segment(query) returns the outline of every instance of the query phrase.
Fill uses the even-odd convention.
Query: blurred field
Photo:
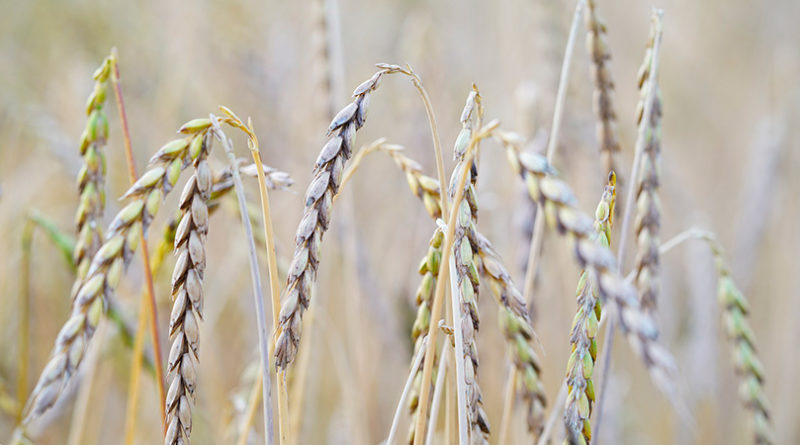
[[[290,259],[311,168],[324,139],[329,117],[319,83],[313,41],[316,24],[310,0],[294,2],[186,1],[175,2],[3,1],[0,22],[0,264],[0,384],[16,395],[22,226],[27,211],[37,208],[70,234],[77,198],[73,180],[81,163],[77,148],[85,120],[84,103],[92,87],[91,74],[114,45],[118,49],[138,171],[184,121],[216,112],[219,103],[253,119],[266,164],[291,173],[296,183],[292,191],[271,193],[279,258]],[[792,351],[800,332],[796,309],[800,303],[800,199],[800,178],[792,172],[800,166],[800,27],[800,3],[790,0],[764,2],[664,0],[653,5],[665,9],[660,79],[664,102],[662,180],[662,241],[692,225],[715,231],[728,252],[734,276],[752,303],[751,321],[765,368],[777,443],[800,443],[800,386],[796,381],[800,360]],[[314,349],[300,443],[377,443],[385,438],[411,361],[410,329],[418,259],[424,254],[433,226],[395,166],[382,153],[369,156],[338,202],[323,248],[316,299],[318,323],[311,344]],[[375,62],[410,63],[423,79],[437,114],[448,168],[462,106],[473,81],[480,87],[488,117],[529,137],[550,125],[559,71],[574,3],[542,0],[376,2],[340,0],[341,59],[334,58],[335,109],[345,104],[350,91],[375,71]],[[624,341],[617,338],[602,444],[746,444],[751,438],[719,320],[713,264],[705,248],[692,243],[664,257],[659,318],[665,342],[680,362],[682,395],[695,416],[695,429],[681,423]],[[234,411],[244,405],[257,362],[255,319],[242,229],[232,199],[210,221],[206,294],[193,443],[233,443],[228,430]],[[563,381],[578,273],[562,240],[547,232],[536,297],[535,328],[541,340],[546,392],[552,401]],[[528,203],[495,142],[482,147],[479,184],[480,228],[501,252],[519,286],[523,281]],[[580,43],[572,68],[561,147],[555,164],[573,186],[584,211],[592,212],[605,178],[596,153],[588,56]],[[636,72],[643,56],[651,2],[598,2],[607,25],[626,178],[635,139]],[[34,385],[68,312],[72,274],[46,235],[38,231],[33,240],[29,384]],[[435,177],[430,135],[422,105],[407,78],[387,76],[372,98],[368,121],[356,140],[359,146],[382,136],[401,145]],[[118,443],[123,428],[131,356],[110,328],[94,379],[83,443]],[[489,292],[481,298],[480,381],[492,426],[500,424],[507,360]],[[110,106],[106,223],[118,209],[128,182],[116,109]],[[152,378],[145,376],[142,387],[136,443],[161,442],[158,401]],[[116,298],[134,323],[142,279],[141,262],[135,258]],[[74,403],[71,397],[57,412],[38,444],[64,443]],[[163,339],[168,327],[170,258],[156,285]],[[0,443],[9,439],[15,419],[1,414]],[[514,443],[527,443],[521,415],[514,419]],[[150,246],[160,237],[168,210],[152,225]],[[212,167],[223,167],[226,161],[219,146],[212,155]],[[347,246],[350,231],[358,234],[357,255]],[[258,203],[256,182],[248,181],[248,199]],[[239,156],[248,156],[244,139],[236,137]],[[262,443],[259,415],[252,443]],[[175,208],[175,192],[163,208]]]

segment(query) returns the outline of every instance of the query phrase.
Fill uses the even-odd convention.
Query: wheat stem
[[[506,380],[506,384],[504,388],[503,406],[498,443],[508,443],[508,439],[510,428],[510,423],[513,412],[513,407],[515,398],[514,395],[516,388],[517,371],[513,364],[508,367],[508,369]]]
[[[153,269],[151,265],[146,236],[142,225],[141,229],[143,273],[145,278],[145,290],[140,297],[141,301],[139,313],[139,318],[143,319],[138,324],[136,339],[134,345],[129,398],[130,402],[127,409],[126,428],[126,437],[130,437],[130,441],[126,440],[129,445],[133,440],[138,399],[138,378],[141,366],[141,356],[143,349],[145,325],[147,320],[150,320],[151,334],[153,343],[155,376],[157,389],[161,406],[165,405],[165,394],[161,348],[161,342],[158,324],[157,305],[153,282]],[[138,176],[134,159],[130,134],[120,79],[117,50],[114,46],[111,51],[110,61],[111,75],[123,137],[126,160],[130,184],[134,184]],[[162,430],[166,430],[166,414],[160,410],[161,416]],[[149,302],[149,306],[145,306],[144,302]]]
[[[456,383],[457,395],[458,431],[459,443],[464,444],[471,443],[469,437],[469,424],[467,412],[467,389],[465,373],[465,365],[466,353],[464,349],[464,340],[461,328],[457,328],[463,325],[464,321],[460,310],[453,310],[453,317],[455,344]],[[451,307],[456,308],[460,307],[458,284],[455,279],[450,278]],[[451,254],[448,262],[450,277],[457,277],[457,272],[454,257],[456,255]]]
[[[546,153],[548,162],[552,162],[558,147],[558,141],[566,98],[569,76],[580,19],[586,0],[578,0],[575,8],[563,59],[556,97],[554,112]],[[529,307],[533,307],[533,295],[539,254],[543,238],[545,224],[542,217],[542,207],[537,204],[537,208],[528,256],[523,285],[523,298]],[[501,422],[500,437],[508,437],[508,429],[510,425],[510,420],[513,410],[504,410]],[[509,398],[513,398],[513,390],[509,391],[508,386],[504,396],[504,405],[513,404],[513,401],[508,401]],[[518,378],[517,370],[515,367],[508,379],[514,380]]]
[[[447,367],[448,360],[447,360],[449,348],[445,347],[445,351],[442,352],[437,371],[437,377],[432,398],[433,398],[429,417],[427,435],[424,444],[433,444],[433,436],[438,417],[442,396],[445,391],[445,377],[448,372]]]
[[[395,411],[387,440],[387,445],[392,445],[396,443],[396,436],[403,407],[405,406],[412,390],[414,377],[417,375],[417,371],[420,365],[424,355],[423,353],[425,348],[426,339],[424,337],[422,341],[422,346],[416,353],[412,362],[412,365]]]
[[[264,410],[265,439],[269,445],[273,443],[274,431],[271,398],[271,380],[269,376],[269,351],[265,312],[258,261],[251,223],[247,211],[247,204],[241,179],[236,164],[236,159],[230,139],[223,133],[219,125],[219,121],[212,113],[211,118],[214,136],[222,143],[232,167],[234,186],[245,231],[245,241],[248,247],[248,253],[256,312],[260,355],[261,360],[262,398]],[[281,436],[280,444],[283,444],[283,436]]]

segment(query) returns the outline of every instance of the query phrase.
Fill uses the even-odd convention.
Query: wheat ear
[[[520,392],[528,407],[527,423],[530,431],[537,435],[541,432],[546,401],[544,390],[540,380],[540,364],[532,345],[534,335],[523,298],[515,286],[502,260],[486,237],[474,229],[470,234],[470,243],[475,246],[479,259],[480,273],[489,280],[489,286],[500,306],[499,315],[504,334],[516,368],[522,377],[520,384]],[[424,174],[418,163],[402,153],[399,146],[384,144],[380,148],[388,154],[405,173],[407,182],[411,190],[424,204],[431,217],[435,219],[442,215],[438,204],[439,183],[435,179]],[[413,329],[412,337],[417,340],[418,326],[422,326],[426,329],[430,322],[430,304],[428,300],[421,299],[428,305],[421,305],[420,295],[429,295],[424,292],[432,293],[436,278],[435,273],[428,288],[428,275],[432,251],[430,249],[420,266],[420,272],[425,274],[417,293],[418,312]],[[415,413],[417,400],[412,399],[411,412]],[[412,425],[410,436],[413,442],[414,425]],[[439,255],[438,262],[441,255],[440,246],[436,246]]]
[[[192,407],[196,382],[196,366],[199,350],[199,322],[202,318],[203,302],[203,284],[206,261],[205,244],[208,231],[208,202],[210,195],[212,176],[207,160],[210,140],[207,134],[203,134],[191,142],[199,147],[190,152],[194,172],[184,187],[179,203],[182,215],[176,231],[174,245],[177,258],[172,277],[173,308],[170,317],[170,338],[172,343],[167,364],[167,375],[168,389],[165,408],[167,427],[165,434],[165,445],[189,443],[192,425]]]
[[[472,122],[473,114],[478,108],[478,92],[475,88],[468,96],[461,118],[462,128],[455,142],[454,153],[458,163],[454,169],[449,188],[450,199],[454,202],[452,211],[457,213],[455,232],[453,240],[453,258],[455,275],[451,277],[453,290],[454,329],[456,333],[456,353],[458,379],[462,380],[466,387],[465,400],[459,400],[460,407],[466,405],[466,418],[470,439],[474,443],[488,443],[490,429],[487,416],[482,407],[482,395],[477,379],[479,364],[476,337],[480,325],[478,307],[479,283],[478,258],[469,238],[474,234],[478,208],[475,187],[477,176],[477,168],[475,162],[478,146],[475,142],[475,156],[468,159],[465,154],[472,137],[473,126]],[[467,180],[462,201],[456,204],[454,200],[459,180],[467,169]],[[464,430],[464,425],[460,425],[460,429]]]
[[[594,87],[593,100],[593,107],[596,118],[596,135],[603,164],[606,172],[617,171],[616,159],[620,150],[620,145],[616,128],[616,115],[613,104],[614,81],[609,70],[611,56],[606,39],[607,28],[597,13],[596,0],[587,0],[586,7],[585,23],[587,30],[586,43],[588,52],[591,59],[591,75]]]
[[[625,197],[617,256],[618,267],[624,268],[626,263],[627,243],[630,222],[633,211],[634,198],[636,194],[640,171],[648,134],[646,130],[649,125],[650,119],[642,119],[639,123],[633,163],[631,168],[630,181]],[[614,318],[610,318],[605,329],[605,338],[602,348],[604,352],[600,360],[599,395],[596,408],[595,436],[596,438],[603,423],[605,393],[609,379],[612,359],[613,344],[616,332]],[[648,42],[644,66],[647,71],[648,84],[657,85],[658,67],[663,25],[662,26],[663,11],[654,8],[651,14],[650,38]],[[645,88],[647,96],[639,103],[642,108],[641,114],[645,116],[651,116],[653,107],[656,103],[655,94],[657,89]],[[651,310],[643,309],[652,316]]]
[[[706,243],[713,256],[718,277],[717,288],[717,295],[725,328],[725,334],[731,344],[731,353],[733,357],[736,371],[740,379],[739,397],[746,408],[752,412],[753,444],[764,445],[775,443],[770,417],[770,408],[764,392],[765,370],[757,355],[756,338],[747,320],[750,307],[746,297],[737,286],[732,277],[730,268],[724,256],[724,250],[713,233],[692,228],[683,232],[661,245],[659,252],[663,255],[676,246],[690,239],[698,239]]]
[[[591,419],[592,407],[595,399],[594,386],[592,378],[598,347],[596,340],[601,313],[601,307],[597,297],[596,283],[592,282],[585,271],[581,275],[577,290],[578,310],[572,324],[570,339],[572,350],[567,366],[566,379],[568,393],[564,410],[564,420],[567,433],[567,439],[570,444],[585,445],[591,443]],[[612,171],[595,213],[595,238],[597,243],[607,248],[609,247],[615,201],[616,176]]]
[[[188,136],[167,143],[151,159],[149,168],[126,193],[122,198],[130,198],[130,202],[119,211],[108,228],[105,241],[93,258],[86,276],[75,295],[71,315],[58,334],[52,353],[27,404],[25,424],[39,417],[57,401],[82,360],[87,346],[122,276],[124,267],[128,264],[140,240],[139,227],[148,228],[165,195],[173,188],[188,160],[201,150],[206,127],[199,126],[197,121],[191,121],[183,126],[180,131]]]
[[[636,117],[640,134],[637,141],[641,141],[641,149],[642,157],[637,178],[630,178],[636,182],[636,211],[634,223],[637,246],[635,265],[635,282],[639,291],[642,306],[646,311],[655,312],[659,290],[659,236],[661,216],[661,207],[658,193],[659,183],[662,106],[657,76],[652,74],[653,47],[659,27],[653,26],[648,43],[645,56],[638,75],[638,83],[640,91],[640,99],[637,106]],[[651,102],[648,107],[644,106],[647,101]],[[643,115],[646,111],[650,112],[647,116]]]
[[[499,255],[494,249],[489,240],[477,231],[470,233],[470,241],[475,245],[477,254],[480,258],[482,276],[486,278],[490,288],[500,306],[499,313],[500,325],[507,343],[514,367],[520,377],[518,384],[520,394],[527,408],[526,418],[528,430],[536,437],[541,434],[544,423],[544,409],[547,402],[540,375],[541,365],[533,347],[533,340],[535,336],[523,296],[514,284],[507,269]]]
[[[321,239],[329,225],[332,199],[338,191],[345,162],[350,156],[356,132],[365,122],[371,92],[376,89],[382,76],[392,70],[383,67],[369,79],[357,87],[353,94],[354,100],[337,113],[328,127],[328,134],[336,133],[323,147],[316,161],[312,178],[305,195],[305,209],[296,233],[294,256],[290,267],[281,310],[274,353],[277,367],[284,369],[294,360],[300,340],[302,316],[309,303],[311,295],[311,287],[316,277]]]
[[[521,138],[509,133],[495,132],[495,135],[506,148],[507,156],[512,168],[524,181],[532,198],[541,204],[548,225],[570,241],[572,250],[579,265],[586,270],[589,280],[596,282],[598,295],[605,305],[613,309],[614,315],[633,349],[642,359],[657,387],[676,403],[674,378],[677,370],[673,357],[658,341],[658,329],[651,315],[643,310],[639,302],[636,289],[620,276],[615,258],[609,249],[593,242],[593,219],[576,209],[576,199],[567,183],[557,178],[555,169],[541,155],[521,151]]]
[[[430,388],[433,374],[434,354],[438,326],[431,323],[428,332],[429,342],[426,349],[420,394],[420,400],[424,402],[419,405],[419,410],[414,441],[414,445],[420,445],[424,440],[426,436],[428,406],[426,402],[430,394]],[[440,271],[433,297],[431,315],[431,320],[439,320],[442,315],[442,308],[444,304],[445,283],[455,281],[449,280],[451,267],[440,267]],[[450,264],[452,256],[458,213],[454,211],[448,214],[445,234],[442,251],[442,264]],[[464,157],[471,164],[474,148],[478,141],[491,136],[500,123],[493,121],[480,128],[472,137],[465,150]],[[453,207],[457,208],[465,198],[465,192],[469,184],[467,180],[471,170],[461,169],[460,173],[456,175],[457,183],[453,200]],[[459,373],[458,369],[462,360],[456,360],[457,375],[463,375],[463,368]],[[459,391],[463,389],[462,380],[457,379]]]
[[[87,101],[86,112],[88,119],[81,137],[80,148],[83,164],[76,178],[80,198],[75,217],[77,237],[73,255],[73,261],[77,269],[77,283],[86,277],[92,258],[102,243],[102,220],[105,204],[105,185],[106,160],[103,150],[106,144],[109,131],[108,121],[104,109],[111,69],[111,58],[107,57],[93,75],[95,82],[94,89]],[[72,297],[74,298],[78,289],[73,287]]]

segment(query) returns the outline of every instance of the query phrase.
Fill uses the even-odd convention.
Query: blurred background
[[[374,2],[362,0],[117,2],[80,0],[3,2],[0,22],[0,280],[0,391],[16,401],[23,228],[27,214],[35,208],[70,235],[77,199],[74,179],[81,163],[77,147],[85,123],[84,104],[93,87],[91,75],[113,46],[117,47],[137,166],[142,173],[148,159],[186,120],[216,112],[219,103],[254,121],[265,163],[290,173],[296,182],[292,191],[271,193],[279,258],[290,259],[304,191],[333,110],[345,105],[351,90],[374,72],[376,62],[410,63],[422,78],[437,114],[448,168],[462,108],[473,81],[480,87],[487,116],[531,139],[547,137],[574,1],[539,0]],[[798,359],[792,351],[800,330],[795,308],[800,301],[800,200],[791,197],[800,189],[798,140],[800,111],[799,3],[794,0],[620,1],[598,1],[598,11],[607,23],[624,170],[627,178],[635,139],[636,76],[647,38],[651,5],[665,9],[660,69],[664,108],[662,156],[662,241],[693,225],[716,232],[727,251],[735,279],[751,301],[751,322],[766,371],[766,393],[772,404],[777,443],[800,443]],[[302,413],[302,443],[377,443],[385,438],[408,371],[418,265],[434,226],[390,159],[378,153],[367,158],[338,202],[325,243],[314,305],[319,305],[314,334],[303,338],[312,355]],[[713,263],[705,246],[691,243],[662,258],[662,294],[658,317],[664,341],[680,362],[682,394],[696,421],[695,428],[681,423],[625,342],[617,338],[602,441],[609,444],[750,444],[748,415],[737,400],[737,382],[719,320]],[[196,444],[232,443],[257,366],[256,330],[243,230],[231,200],[210,222],[206,294],[193,439]],[[563,381],[578,273],[564,242],[551,232],[546,234],[536,290],[534,326],[541,340],[544,384],[551,402]],[[479,184],[480,230],[490,237],[521,287],[533,208],[494,141],[483,147]],[[593,212],[605,178],[596,149],[585,28],[581,25],[569,85],[561,143],[555,164],[576,191],[582,210]],[[68,315],[72,272],[46,234],[36,231],[31,248],[29,394]],[[408,79],[390,75],[372,97],[367,125],[358,134],[357,146],[381,137],[401,145],[435,177],[434,157],[424,109]],[[98,367],[91,380],[87,419],[80,444],[120,443],[124,421],[131,354],[112,325],[101,342]],[[486,289],[481,298],[480,379],[491,425],[499,427],[508,361],[497,324],[496,305]],[[128,182],[116,108],[109,96],[107,110],[111,126],[108,156],[106,224],[120,207]],[[160,442],[159,403],[152,377],[144,374],[138,416],[137,443]],[[135,258],[116,296],[128,323],[135,326],[142,275],[140,259]],[[69,431],[76,389],[36,434],[42,444],[63,443]],[[171,303],[168,286],[171,255],[156,287],[164,345]],[[513,443],[529,443],[520,411],[513,420]],[[170,212],[164,210],[150,230],[151,251],[160,237]],[[0,443],[9,439],[15,418],[0,413]],[[263,443],[258,415],[250,443]],[[211,167],[224,168],[226,160],[217,148]],[[248,156],[243,138],[234,137],[240,157]],[[259,201],[255,181],[249,181],[248,199]],[[330,63],[320,62],[329,42]],[[175,208],[175,193],[163,209]]]

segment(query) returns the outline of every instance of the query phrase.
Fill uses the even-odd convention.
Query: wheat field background
[[[265,163],[291,174],[296,184],[287,192],[271,192],[278,262],[289,263],[303,207],[303,195],[331,116],[320,82],[318,14],[313,0],[292,2],[200,1],[144,2],[30,0],[2,3],[0,23],[0,281],[0,390],[16,395],[23,228],[26,215],[35,208],[71,235],[77,199],[74,179],[82,162],[78,150],[92,73],[113,46],[117,47],[136,163],[141,174],[150,156],[188,119],[206,116],[222,103],[254,121]],[[663,98],[662,186],[662,241],[693,225],[714,231],[726,249],[733,276],[751,302],[750,320],[766,372],[765,394],[771,403],[776,444],[800,443],[800,386],[797,382],[800,290],[800,176],[800,125],[800,3],[790,0],[760,2],[664,0],[597,3],[607,25],[620,138],[622,171],[627,177],[635,142],[636,73],[644,53],[651,5],[665,10],[659,77]],[[316,295],[316,333],[309,339],[312,351],[299,443],[377,443],[385,439],[412,360],[411,328],[418,259],[425,253],[433,224],[388,156],[370,155],[339,198],[322,251]],[[549,129],[574,2],[539,0],[381,2],[340,0],[337,4],[340,53],[332,53],[332,99],[335,111],[349,102],[349,92],[375,71],[375,62],[410,64],[424,81],[437,116],[448,169],[453,167],[451,148],[461,126],[458,116],[473,82],[479,86],[488,118],[529,138]],[[694,417],[694,426],[681,422],[622,338],[616,339],[602,444],[744,444],[752,441],[720,322],[712,257],[701,244],[690,244],[663,256],[658,320],[663,341],[678,361],[681,396]],[[204,320],[192,438],[196,444],[230,443],[258,366],[257,336],[246,250],[233,198],[209,222]],[[550,401],[558,394],[569,354],[569,327],[575,311],[575,286],[580,272],[563,241],[548,229],[538,276],[533,325],[539,337],[543,384]],[[556,167],[574,188],[581,209],[592,215],[606,177],[597,155],[589,65],[581,26],[571,72]],[[491,238],[518,284],[522,284],[533,208],[494,141],[481,148],[479,229]],[[69,312],[72,272],[44,233],[36,232],[31,247],[29,393]],[[408,79],[386,77],[371,99],[368,122],[358,134],[356,147],[382,137],[400,145],[434,177],[436,169],[425,111]],[[112,326],[101,340],[100,357],[92,385],[82,443],[122,443],[131,354]],[[480,378],[486,412],[494,428],[500,421],[508,361],[489,292],[481,297]],[[118,116],[111,105],[105,225],[123,205],[119,198],[129,186]],[[159,400],[151,374],[143,374],[136,443],[160,443]],[[135,326],[143,277],[141,261],[135,257],[115,297],[131,326]],[[72,387],[68,400],[56,409],[35,443],[65,444],[77,389]],[[168,269],[156,276],[156,294],[164,344],[171,309]],[[512,443],[529,443],[519,411],[512,423]],[[150,229],[151,252],[171,212],[164,210]],[[10,438],[16,420],[0,413],[0,444]],[[257,183],[246,181],[248,200],[258,204]],[[212,169],[226,164],[221,148],[210,157]],[[259,415],[250,443],[264,443]],[[238,156],[248,157],[244,138],[233,137]],[[169,196],[165,209],[175,209],[178,196]]]

